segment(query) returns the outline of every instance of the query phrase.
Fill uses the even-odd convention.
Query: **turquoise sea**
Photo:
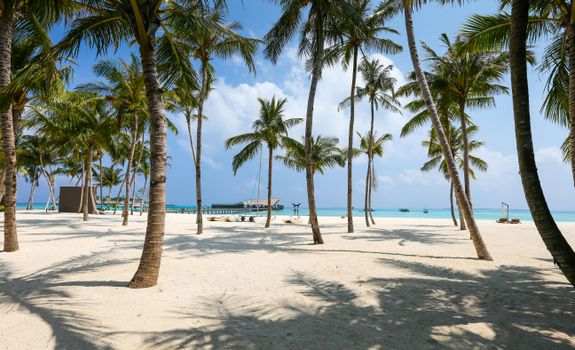
[[[422,208],[408,208],[410,212],[400,212],[398,208],[389,208],[385,209],[375,209],[372,216],[377,217],[404,218],[433,218],[448,219],[451,217],[449,208],[440,209],[428,208],[428,213],[424,213]],[[476,219],[485,220],[496,220],[501,217],[501,209],[474,209]],[[553,211],[552,214],[557,222],[575,222],[575,212],[571,211]],[[340,216],[345,215],[347,209],[343,208],[318,208],[318,216]],[[524,221],[532,221],[532,218],[528,210],[514,209],[510,209],[509,218],[518,218]],[[171,210],[186,209],[194,209],[196,206],[182,205],[171,205],[167,208]],[[280,211],[274,211],[274,215],[292,215],[293,211],[290,207]],[[36,203],[33,209],[44,209],[46,204]],[[355,209],[354,216],[362,216],[364,211]],[[16,205],[18,209],[25,209],[26,203],[20,203]],[[308,211],[305,207],[300,210],[300,215],[307,215]],[[252,212],[249,214],[265,216],[265,212]]]

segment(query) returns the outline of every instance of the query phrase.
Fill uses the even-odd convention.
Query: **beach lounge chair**
[[[300,217],[291,217],[287,219],[282,220],[285,222],[283,223],[293,224],[297,224],[301,223],[301,221]]]
[[[498,223],[509,223],[509,220],[506,218],[501,218],[495,221]]]
[[[516,218],[512,218],[514,219],[510,219],[512,220],[508,222],[511,224],[519,224],[521,223],[520,219]]]

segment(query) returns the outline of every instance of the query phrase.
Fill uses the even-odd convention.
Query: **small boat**
[[[427,214],[429,212],[427,208],[424,208],[423,211],[423,213]]]
[[[410,210],[406,208],[402,208],[398,210],[401,212],[410,212]]]

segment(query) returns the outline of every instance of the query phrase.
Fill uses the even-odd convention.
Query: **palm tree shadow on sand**
[[[353,289],[343,284],[318,278],[297,271],[285,282],[300,291],[299,296],[271,306],[250,296],[226,295],[210,300],[188,312],[176,311],[176,317],[189,320],[206,317],[208,324],[200,327],[182,328],[147,335],[143,346],[151,348],[278,349],[311,348],[315,349],[442,348],[468,349],[473,348],[560,348],[571,349],[575,344],[575,332],[572,327],[575,322],[575,291],[566,283],[549,282],[544,279],[545,271],[532,267],[502,266],[479,275],[419,263],[382,259],[381,263],[410,272],[407,278],[382,278],[359,281]]]
[[[23,276],[18,276],[11,272],[7,263],[0,260],[0,312],[5,315],[16,309],[22,309],[37,317],[50,327],[54,341],[55,348],[84,349],[103,349],[110,348],[109,344],[105,342],[106,331],[96,319],[75,311],[84,307],[97,308],[98,306],[78,299],[66,290],[70,287],[123,287],[127,286],[127,281],[93,281],[89,280],[73,281],[66,280],[66,276],[72,274],[87,274],[109,266],[124,263],[124,261],[106,259],[105,253],[99,252],[89,255],[82,255]]]

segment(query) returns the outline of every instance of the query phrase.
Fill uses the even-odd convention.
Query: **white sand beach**
[[[14,253],[0,253],[0,349],[79,349],[102,348],[127,349],[159,348],[218,349],[398,349],[443,348],[464,349],[495,348],[534,349],[575,347],[575,291],[554,265],[532,223],[508,226],[480,220],[480,228],[495,262],[478,261],[467,234],[451,226],[449,220],[379,218],[375,227],[365,229],[361,218],[357,218],[357,233],[347,235],[345,219],[320,217],[326,244],[319,246],[310,245],[311,235],[306,225],[289,225],[276,218],[271,229],[263,229],[263,218],[257,223],[206,222],[205,234],[196,236],[193,215],[167,215],[165,246],[159,283],[156,287],[140,290],[127,289],[126,285],[136,269],[144,240],[145,217],[133,216],[128,227],[121,227],[121,216],[93,216],[88,223],[82,223],[80,215],[18,212],[21,251]],[[575,244],[575,223],[561,223],[561,228],[571,244]]]

